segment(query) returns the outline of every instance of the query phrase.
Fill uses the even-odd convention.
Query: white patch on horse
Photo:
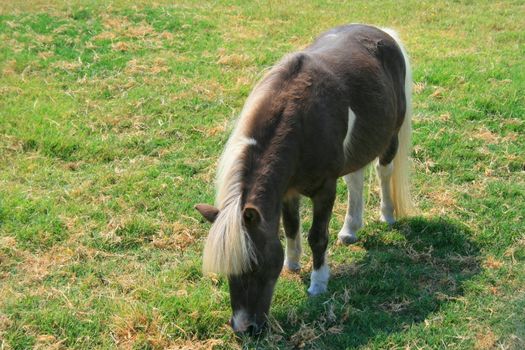
[[[347,150],[351,147],[351,141],[352,143],[351,136],[352,132],[354,128],[354,125],[356,120],[356,116],[352,109],[349,106],[348,111],[348,125],[346,134],[345,138],[343,142],[343,146],[346,154]]]
[[[300,263],[300,259],[302,254],[301,237],[300,229],[296,234],[295,239],[287,238],[286,245],[286,255],[284,265],[287,269],[293,271],[297,271],[301,269]]]
[[[252,146],[257,145],[257,141],[253,138],[246,138],[246,141],[247,145],[251,145]]]
[[[357,242],[357,232],[363,225],[363,198],[364,172],[365,168],[360,169],[343,177],[347,185],[348,195],[348,206],[343,227],[342,228],[338,235],[339,241],[344,244],[351,244]]]
[[[376,164],[377,176],[379,180],[381,191],[381,206],[380,204],[381,212],[381,221],[391,224],[395,223],[394,210],[394,203],[392,197],[391,182],[391,178],[393,171],[393,166],[392,162],[383,167],[379,162]]]
[[[327,286],[330,274],[330,270],[325,256],[325,262],[320,268],[316,270],[314,269],[311,274],[311,279],[310,286],[308,289],[308,293],[313,296],[323,293],[327,291]]]

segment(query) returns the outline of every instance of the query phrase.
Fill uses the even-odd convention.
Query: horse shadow
[[[445,218],[434,219],[413,218],[404,220],[385,230],[386,224],[372,223],[361,232],[359,244],[352,246],[331,246],[331,276],[328,293],[323,296],[304,298],[288,310],[284,308],[276,310],[273,315],[274,321],[267,342],[268,347],[331,348],[354,348],[372,341],[382,343],[391,334],[400,333],[415,324],[430,322],[441,316],[433,314],[446,304],[461,298],[464,283],[480,272],[479,249],[471,239],[472,235],[464,225]],[[309,271],[303,271],[300,276],[306,287],[309,281]]]

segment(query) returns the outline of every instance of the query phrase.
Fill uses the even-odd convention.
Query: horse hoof
[[[338,240],[341,244],[346,245],[348,245],[356,243],[358,241],[357,236],[347,235],[340,235],[338,236]]]
[[[327,287],[318,284],[314,284],[309,287],[307,291],[309,296],[311,297],[319,295],[324,293],[327,291]]]
[[[388,224],[389,225],[393,225],[396,221],[394,217],[390,216],[381,215],[380,220],[380,221]]]
[[[285,260],[284,265],[284,267],[288,270],[292,272],[299,272],[301,268],[301,266],[299,262],[292,262]]]

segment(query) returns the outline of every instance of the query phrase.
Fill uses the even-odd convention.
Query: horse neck
[[[257,162],[257,166],[254,167],[255,171],[251,175],[251,184],[246,194],[246,202],[253,204],[260,208],[262,213],[265,218],[280,218],[280,213],[282,200],[289,187],[290,181],[293,175],[296,161],[296,150],[292,143],[287,142],[276,147],[272,145]]]

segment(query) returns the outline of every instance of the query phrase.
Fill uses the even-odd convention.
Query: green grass
[[[187,1],[127,4],[123,1],[7,1],[0,3],[0,348],[102,348],[159,349],[168,347],[267,348],[464,349],[525,348],[525,240],[524,236],[525,194],[525,32],[522,25],[525,12],[523,1],[438,1],[266,2],[212,2]],[[305,244],[304,268],[300,274],[284,273],[278,283],[272,307],[272,327],[264,337],[237,339],[225,324],[230,314],[228,288],[225,279],[201,275],[201,250],[209,227],[192,208],[195,203],[212,202],[215,166],[231,125],[249,92],[264,70],[286,53],[306,45],[323,30],[347,22],[363,22],[396,28],[407,45],[414,67],[414,193],[422,216],[402,220],[392,228],[379,223],[377,185],[370,173],[365,227],[356,246],[348,248],[333,244],[345,212],[345,188],[341,182],[331,227],[330,261],[333,274],[326,296],[306,297],[311,253]],[[310,208],[305,199],[303,232],[310,226]]]

